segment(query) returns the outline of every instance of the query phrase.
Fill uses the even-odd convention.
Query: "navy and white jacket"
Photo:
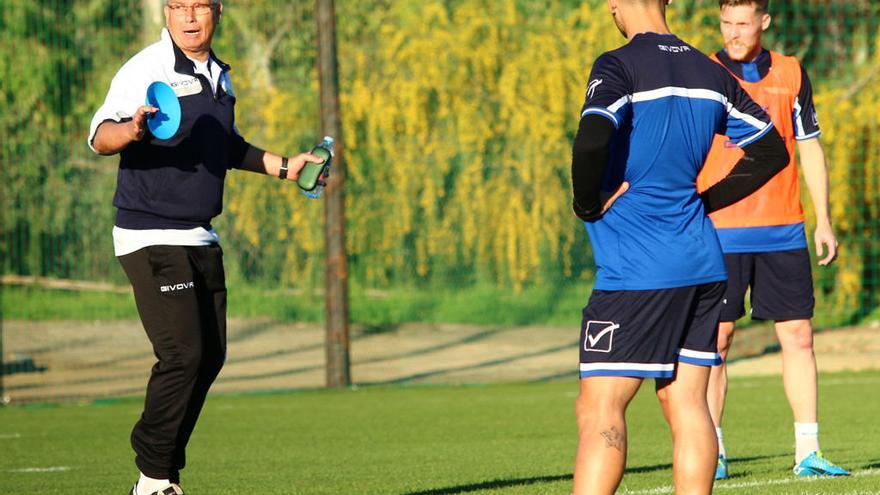
[[[223,188],[227,169],[240,166],[249,145],[236,131],[234,114],[235,98],[229,76],[229,67],[211,54],[211,63],[216,63],[221,69],[215,92],[209,79],[195,71],[195,65],[174,43],[167,29],[163,29],[160,41],[144,49],[125,63],[113,79],[106,100],[92,119],[88,141],[94,151],[93,142],[98,126],[109,120],[121,122],[131,119],[138,107],[145,105],[146,88],[155,81],[162,81],[170,85],[177,95],[181,106],[182,118],[178,132],[169,140],[159,140],[148,133],[142,141],[132,143],[121,152],[116,191],[113,202],[117,210],[116,227],[125,230],[175,231],[179,235],[183,231],[211,232],[210,221],[222,211]],[[205,234],[176,243],[190,245],[204,244],[210,240]],[[147,245],[168,242],[151,242]]]

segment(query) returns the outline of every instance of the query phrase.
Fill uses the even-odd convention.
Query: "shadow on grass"
[[[742,468],[741,464],[753,461],[757,461],[769,459],[782,458],[790,456],[790,453],[780,453],[778,454],[758,456],[735,457],[727,458],[730,463],[735,465],[735,468]],[[753,472],[746,467],[745,469],[733,469],[724,481],[739,480],[749,478],[753,476]]]
[[[644,466],[632,467],[625,469],[625,474],[646,473],[667,470],[671,470],[673,464],[669,463],[662,464],[658,464],[649,466]]]
[[[352,364],[358,365],[376,363],[429,354],[479,341],[488,338],[503,330],[499,329],[490,329],[466,336],[462,338],[418,349],[358,360],[354,360]],[[274,372],[262,373],[252,375],[236,376],[221,379],[222,382],[237,382],[285,376],[324,369],[324,364],[279,370]],[[320,343],[319,348],[324,346]],[[361,383],[357,385],[366,385]]]
[[[789,456],[791,453],[779,453],[781,454],[765,455],[759,456],[737,457],[729,457],[728,460],[730,462],[748,462],[760,460],[771,459]]]
[[[362,329],[362,334],[367,336],[374,335],[378,335],[387,333],[391,333],[399,329],[401,325],[400,324],[384,323],[364,323],[360,325]]]
[[[646,473],[673,469],[671,463],[665,463],[648,466],[643,466],[627,468],[625,474]],[[742,463],[767,459],[771,459],[788,455],[789,454],[778,454],[774,455],[755,456],[745,457],[740,457],[730,458],[729,461],[735,463]],[[747,471],[731,475],[730,478],[737,478],[744,477],[751,474]]]
[[[514,355],[503,358],[484,361],[479,363],[419,373],[388,380],[359,383],[358,385],[370,386],[381,385],[395,385],[418,381],[437,376],[449,374],[456,372],[467,371],[506,364],[517,361],[554,353],[570,349],[577,345],[577,341],[560,346],[555,346],[531,352]]]
[[[77,368],[82,369],[96,368],[100,369],[114,366],[129,361],[149,358],[153,356],[152,350],[146,345],[142,350],[128,353],[115,355],[107,359],[93,362],[80,364]],[[243,341],[267,332],[273,330],[278,323],[269,321],[263,321],[247,326],[240,331],[229,335],[227,339],[227,344]],[[294,352],[301,352],[308,349],[295,349]],[[323,348],[323,342],[317,346]],[[65,348],[72,348],[70,345]]]
[[[518,486],[523,486],[564,481],[571,481],[573,478],[573,474],[538,476],[530,478],[498,479],[489,481],[446,487],[412,492],[407,492],[401,495],[449,495],[462,494],[487,490],[492,490]],[[644,473],[667,470],[671,469],[672,465],[668,463],[654,465],[633,467],[626,469],[625,474]]]
[[[573,480],[573,474],[539,476],[528,478],[500,479],[488,481],[419,491],[407,492],[401,495],[450,495],[470,493],[485,490],[492,490],[518,486],[522,486]],[[658,471],[671,470],[672,463],[664,463],[653,465],[627,468],[624,474],[650,473]],[[770,455],[731,458],[731,461],[740,462],[748,462],[779,457],[786,454]],[[735,478],[745,477],[749,473],[738,473],[730,477]],[[880,466],[880,462],[869,467]]]
[[[413,350],[389,353],[385,355],[354,361],[353,364],[371,364],[434,353],[487,339],[504,330],[500,328],[493,328],[467,335],[463,337]],[[7,390],[32,390],[53,388],[67,386],[109,383],[127,380],[141,380],[144,374],[140,372],[114,374],[110,376],[93,376],[56,381],[6,386]],[[321,370],[325,367],[321,364],[286,368],[274,371],[245,375],[222,376],[217,383],[246,382],[250,381],[284,377]],[[251,362],[287,356],[322,349],[324,343],[315,343],[287,349],[281,349],[245,356],[230,358],[226,365]],[[110,367],[126,361],[148,358],[153,353],[145,349],[80,366],[80,369]],[[235,342],[243,341],[271,330],[278,323],[272,322],[259,322],[240,331],[230,340]],[[122,390],[114,389],[113,393],[118,394],[142,391],[143,387],[139,386]],[[352,341],[363,339],[367,336],[353,336]],[[409,378],[388,382],[398,383],[407,382]],[[85,394],[81,397],[88,397],[92,394]],[[443,374],[435,372],[431,374]]]
[[[477,483],[440,488],[414,492],[408,492],[402,495],[449,495],[469,493],[485,490],[491,490],[517,486],[522,486],[571,480],[572,474],[565,474],[563,475],[543,476],[528,478],[506,479],[500,479]]]

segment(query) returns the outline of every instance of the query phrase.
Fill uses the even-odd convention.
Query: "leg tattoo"
[[[615,448],[622,452],[625,445],[625,434],[616,429],[613,425],[609,430],[604,431],[600,433],[606,442],[606,448]]]

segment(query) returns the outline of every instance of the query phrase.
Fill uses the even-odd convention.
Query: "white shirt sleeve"
[[[112,80],[109,91],[103,104],[94,115],[90,125],[88,144],[91,149],[96,152],[93,143],[98,126],[102,123],[109,120],[117,122],[132,118],[139,107],[145,105],[147,88],[151,82],[149,67],[145,57],[135,56],[123,65]]]

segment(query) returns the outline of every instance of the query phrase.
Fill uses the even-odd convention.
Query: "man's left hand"
[[[827,222],[823,222],[818,225],[814,233],[814,237],[817,256],[825,256],[817,263],[821,266],[825,266],[829,265],[836,259],[838,252],[838,244],[831,225]]]
[[[629,190],[630,184],[624,181],[615,191],[602,191],[600,194],[600,199],[602,206],[602,214],[604,215],[611,207],[616,200],[622,195]]]
[[[319,164],[324,163],[324,159],[309,153],[302,153],[289,159],[289,169],[287,178],[290,180],[294,180],[298,179],[301,171],[307,163],[315,163]]]

